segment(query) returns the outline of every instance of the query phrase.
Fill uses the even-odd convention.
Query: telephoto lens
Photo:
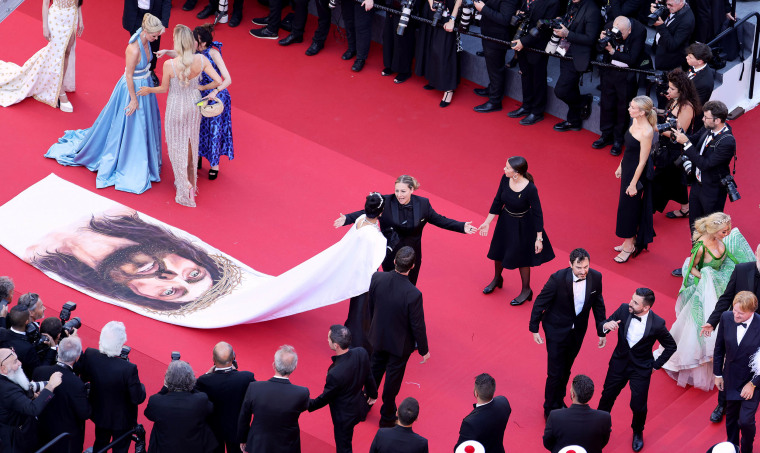
[[[444,6],[443,2],[441,1],[435,1],[434,0],[433,5],[434,12],[432,20],[432,26],[435,27],[437,26],[442,17]]]
[[[466,33],[469,29],[471,23],[472,17],[474,10],[474,0],[463,0],[462,2],[460,18],[459,23],[459,29],[460,33]]]
[[[396,31],[397,35],[402,37],[409,23],[411,12],[413,0],[403,0],[401,4],[401,14],[399,18],[399,23]]]

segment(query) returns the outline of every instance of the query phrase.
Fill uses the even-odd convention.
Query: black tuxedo
[[[354,428],[361,420],[361,410],[365,396],[363,390],[373,399],[377,399],[377,386],[371,373],[369,356],[364,348],[359,347],[349,349],[345,354],[332,356],[332,363],[328,369],[324,391],[314,399],[310,399],[308,410],[312,412],[329,404],[331,416],[333,423],[337,453],[352,453],[352,440]]]
[[[757,297],[760,293],[760,272],[757,267],[757,262],[753,262],[741,263],[737,264],[732,273],[725,290],[718,300],[714,310],[706,322],[716,328],[724,312],[730,311],[736,294],[742,291],[752,291]],[[760,313],[760,307],[758,307],[758,313]]]
[[[552,411],[547,420],[543,437],[544,447],[553,453],[557,453],[566,446],[576,445],[584,448],[587,453],[602,453],[603,448],[607,445],[611,432],[611,417],[609,413],[592,409],[586,404],[572,404],[569,408]]]
[[[513,28],[509,26],[509,22],[516,12],[519,0],[486,0],[481,12],[482,17],[480,23],[481,33],[485,36],[508,41],[514,33]],[[504,96],[506,87],[506,75],[505,60],[508,47],[482,38],[482,43],[485,61],[489,79],[489,102],[500,105]]]
[[[373,348],[371,367],[375,382],[379,384],[383,376],[387,373],[382,396],[381,418],[385,421],[394,421],[396,417],[396,409],[395,398],[400,390],[407,361],[416,346],[420,355],[424,356],[429,352],[424,317],[422,293],[403,275],[391,270],[391,272],[376,272],[372,277],[369,290],[369,309],[372,314],[369,338]]]
[[[238,420],[238,439],[240,443],[246,443],[246,451],[250,453],[300,453],[301,449],[298,419],[301,413],[309,408],[309,390],[305,387],[294,385],[287,379],[273,377],[267,381],[259,381],[251,383],[248,387]],[[251,424],[251,415],[254,419]]]
[[[53,399],[53,393],[47,389],[43,389],[34,401],[29,393],[3,375],[0,375],[0,418],[0,446],[4,453],[30,453],[36,451],[37,441],[37,424],[36,417],[40,416],[46,406]]]
[[[171,0],[150,0],[150,8],[147,10],[142,10],[138,8],[138,0],[124,0],[124,7],[122,21],[123,28],[132,36],[142,25],[142,21],[145,13],[149,13],[161,20],[164,27],[168,30],[171,7]],[[156,40],[150,43],[151,50],[154,54],[150,64],[150,71],[154,71],[158,60],[155,56],[155,52],[159,51],[161,37],[159,36]]]
[[[727,402],[726,407],[726,422],[727,440],[739,446],[741,432],[741,452],[751,452],[756,430],[755,423],[755,417],[760,399],[760,391],[755,389],[753,396],[750,400],[746,400],[740,396],[743,387],[750,381],[756,386],[760,384],[760,375],[754,375],[751,366],[751,356],[757,352],[760,347],[760,315],[754,313],[741,343],[737,343],[737,332],[740,327],[736,323],[732,312],[724,312],[721,318],[716,337],[713,362],[713,373],[717,376],[723,376]]]
[[[574,278],[571,268],[566,268],[552,274],[534,303],[528,329],[535,334],[539,332],[539,322],[542,322],[546,337],[547,359],[547,375],[544,408],[545,412],[564,407],[563,402],[573,363],[579,352],[588,327],[589,313],[593,310],[599,338],[605,336],[601,326],[606,317],[602,289],[602,274],[590,268],[586,278],[585,299],[581,312],[576,315],[574,296]]]
[[[617,396],[630,380],[631,398],[630,406],[633,412],[632,428],[634,432],[643,432],[647,413],[647,399],[652,370],[656,370],[662,367],[676,351],[677,345],[667,328],[665,321],[650,309],[648,313],[643,336],[633,347],[628,346],[627,335],[631,322],[643,322],[632,318],[628,304],[623,304],[604,322],[615,321],[620,321],[618,330],[618,341],[610,360],[598,409],[603,411],[610,412]],[[663,353],[655,360],[652,352],[653,346],[657,342],[664,347]]]
[[[490,403],[479,406],[473,404],[474,408],[463,420],[460,428],[459,437],[454,449],[462,443],[469,440],[475,440],[483,445],[485,452],[490,453],[504,453],[504,434],[511,412],[511,407],[506,397],[502,396],[495,396]]]
[[[39,446],[42,446],[64,432],[70,433],[69,448],[67,449],[64,442],[60,442],[46,451],[53,453],[81,453],[84,449],[85,421],[90,417],[91,409],[85,386],[79,377],[75,375],[72,369],[66,365],[50,365],[37,368],[33,376],[35,381],[48,381],[52,374],[59,371],[62,373],[62,382],[54,391],[54,397],[39,417]]]
[[[144,412],[147,419],[154,422],[150,437],[148,453],[169,453],[173,452],[192,453],[209,453],[218,445],[207,421],[212,414],[213,406],[205,393],[196,391],[190,392],[175,391],[166,393],[158,393],[151,396]]]
[[[411,246],[415,252],[415,264],[409,275],[409,280],[415,285],[420,270],[422,254],[421,249],[421,240],[423,229],[428,223],[447,230],[464,233],[465,223],[453,220],[439,214],[433,209],[428,199],[421,196],[411,195],[411,200],[404,206],[400,205],[395,195],[383,195],[384,201],[384,211],[379,220],[381,230],[389,242],[387,246],[391,247],[382,265],[383,270],[391,271],[395,268],[394,261],[397,250],[404,246]],[[345,225],[351,224],[365,212],[361,210],[346,215]],[[393,244],[393,239],[397,234],[398,244]]]
[[[684,65],[686,56],[685,51],[695,26],[695,19],[692,11],[688,4],[685,4],[682,9],[678,11],[670,24],[666,25],[667,17],[663,19],[664,23],[654,28],[661,37],[652,45],[655,53],[654,59],[656,70],[668,71]]]
[[[90,392],[89,396],[92,407],[92,419],[96,428],[96,437],[94,447],[95,452],[100,450],[122,434],[131,429],[137,424],[137,406],[146,400],[145,387],[140,381],[136,365],[119,357],[109,357],[94,348],[87,348],[79,359],[77,368],[80,372],[80,376],[84,382],[90,382]],[[113,449],[114,453],[124,452],[128,450],[130,442],[128,438]]]
[[[21,361],[24,374],[31,380],[35,369],[41,364],[35,348],[30,342],[25,334],[18,333],[8,329],[0,329],[0,348],[13,348],[19,360]]]
[[[248,371],[239,371],[231,368],[227,370],[215,371],[199,376],[196,383],[196,389],[207,394],[209,399],[213,404],[213,412],[209,420],[210,426],[216,437],[219,444],[215,453],[224,453],[225,445],[228,453],[239,452],[239,442],[237,432],[237,423],[243,401],[249,384],[255,381],[253,373]]]
[[[694,77],[691,79],[695,87],[701,104],[703,105],[710,100],[714,88],[715,78],[715,71],[708,64],[704,68],[695,73]]]
[[[392,428],[383,428],[378,430],[370,447],[369,453],[428,453],[428,441],[423,437],[413,432],[412,427],[405,427],[397,425]]]
[[[521,74],[522,96],[522,107],[528,110],[528,114],[542,115],[545,110],[547,99],[547,72],[548,56],[525,49],[517,52],[519,66]],[[528,9],[527,2],[523,0],[520,10],[527,11],[530,28],[534,28],[540,19],[550,19],[556,17],[559,9],[559,0],[534,0]],[[519,39],[523,46],[544,51],[552,33],[544,28],[536,38],[527,33]]]

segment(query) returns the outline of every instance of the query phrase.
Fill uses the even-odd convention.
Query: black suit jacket
[[[593,409],[586,404],[572,404],[569,408],[553,410],[547,419],[543,439],[544,447],[553,453],[557,453],[563,448],[570,445],[577,445],[583,447],[587,453],[602,453],[610,438],[611,430],[611,418],[610,413]]]
[[[370,362],[368,353],[363,347],[350,348],[346,353],[332,357],[333,362],[328,369],[324,390],[319,396],[309,401],[309,412],[315,411],[329,404],[332,420],[336,427],[352,426],[360,423],[361,411],[364,397],[362,391],[363,389],[369,397],[376,399],[378,394],[375,381],[370,370]]]
[[[423,356],[429,352],[425,325],[422,295],[420,291],[409,281],[408,277],[395,271],[388,272],[376,272],[371,279],[368,304],[372,319],[369,334],[369,339],[374,352],[385,351],[399,357],[409,356],[412,352],[416,343],[419,354]]]
[[[738,292],[745,291],[752,291],[757,297],[760,290],[760,271],[758,271],[757,264],[754,262],[742,263],[737,264],[731,275],[725,290],[718,300],[714,310],[706,322],[715,328],[720,321],[722,314],[732,308],[733,300]],[[760,305],[757,309],[760,310]]]
[[[727,130],[715,137],[706,145],[703,154],[698,155],[703,143],[707,137],[709,131],[703,127],[698,133],[688,137],[693,146],[684,149],[684,153],[701,172],[701,196],[708,202],[714,202],[727,196],[727,191],[720,181],[724,177],[730,175],[730,163],[736,151],[736,141],[731,131],[731,127],[727,125]]]
[[[231,444],[238,442],[237,427],[238,418],[245,395],[250,383],[255,381],[253,372],[230,369],[222,371],[214,371],[200,376],[196,383],[196,389],[206,394],[213,405],[213,413],[209,420],[211,428],[220,444],[226,443]]]
[[[529,29],[536,27],[539,20],[544,19],[551,19],[557,16],[559,9],[559,0],[535,0],[531,3],[530,8],[527,8],[526,1],[523,0],[519,9],[528,13]],[[551,36],[552,32],[544,27],[535,38],[528,33],[519,39],[524,46],[543,51]],[[539,63],[545,56],[541,54],[527,50],[524,50],[520,52],[527,52],[526,55],[528,63],[535,64]]]
[[[602,22],[602,18],[600,9],[596,4],[594,0],[581,0],[580,7],[568,29],[569,33],[566,39],[570,44],[570,54],[573,58],[573,62],[575,69],[579,72],[583,72],[587,71],[598,41]]]
[[[300,453],[301,449],[300,440],[300,431],[298,420],[301,413],[309,408],[309,390],[305,387],[294,385],[287,379],[273,378],[267,381],[259,381],[251,383],[246,393],[238,421],[238,441],[247,444],[246,451],[250,453]],[[251,424],[251,415],[254,419]]]
[[[529,324],[529,330],[534,333],[539,333],[539,323],[542,322],[546,336],[556,342],[562,342],[573,329],[585,335],[588,324],[589,314],[593,308],[598,337],[602,337],[606,335],[600,327],[606,318],[604,301],[602,294],[602,277],[601,273],[590,268],[586,280],[586,293],[584,305],[580,313],[576,317],[575,310],[573,287],[573,274],[571,268],[566,268],[552,274],[534,303]]]
[[[708,65],[707,65],[695,74],[694,78],[691,79],[695,87],[701,104],[703,105],[710,100],[714,88],[715,78],[715,71]]]
[[[26,335],[15,332],[9,329],[0,329],[0,348],[13,348],[18,358],[22,363],[22,367],[25,375],[31,380],[35,369],[41,364],[35,348],[27,339]]]
[[[653,44],[655,55],[655,65],[658,70],[668,71],[685,65],[685,50],[695,26],[695,18],[693,12],[687,3],[682,9],[677,12],[675,18],[667,27],[664,22],[654,29],[660,34],[660,38],[658,42]]]
[[[380,428],[377,432],[370,447],[369,453],[428,453],[428,441],[423,437],[413,432],[412,427],[405,427],[397,425],[391,428]]]
[[[154,422],[150,437],[148,453],[204,453],[211,452],[217,446],[217,442],[206,420],[212,415],[213,405],[204,392],[178,392],[158,393],[151,396],[144,412],[147,419]]]
[[[628,37],[624,40],[622,49],[611,55],[606,51],[603,51],[604,58],[604,62],[610,63],[614,60],[624,63],[631,68],[639,68],[645,56],[646,28],[638,21],[631,19],[631,31]],[[629,79],[635,79],[637,74],[628,72]],[[611,28],[613,24],[613,20],[605,24],[605,28]]]
[[[615,321],[621,321],[617,330],[618,334],[618,341],[610,360],[610,368],[614,366],[622,370],[629,363],[638,368],[656,370],[662,367],[676,351],[677,345],[667,328],[665,321],[650,309],[643,337],[631,349],[626,338],[628,328],[631,322],[635,322],[631,316],[628,304],[623,304],[604,322]],[[654,361],[652,350],[655,342],[659,342],[664,348],[663,353]]]
[[[484,0],[485,4],[481,11],[482,18],[480,22],[481,32],[483,35],[504,40],[509,40],[510,27],[509,22],[516,12],[519,2],[518,0]]]
[[[82,453],[83,449],[85,430],[85,421],[91,416],[91,408],[87,396],[85,385],[69,366],[61,365],[40,366],[34,372],[33,381],[48,381],[52,374],[59,371],[62,373],[62,382],[54,391],[54,397],[39,417],[39,446],[43,445],[62,433],[67,432],[71,435],[69,449],[65,448],[65,443],[62,442],[50,448],[49,453],[60,452]]]
[[[461,425],[459,438],[453,450],[462,443],[469,440],[475,440],[482,444],[486,453],[505,453],[503,442],[504,434],[511,412],[511,407],[506,397],[502,396],[495,396],[491,402],[481,406],[475,406],[471,413],[464,418]]]
[[[127,31],[131,33],[142,25],[136,21],[140,20],[138,5],[138,0],[124,0],[124,7],[122,21],[123,28]],[[151,4],[148,12],[160,19],[164,27],[167,28],[169,23],[171,7],[171,0],[150,0]]]
[[[0,446],[3,453],[25,453],[36,450],[37,442],[36,419],[53,397],[53,393],[44,388],[36,399],[32,399],[29,393],[3,375],[0,375],[0,427]]]
[[[760,347],[760,315],[755,313],[740,344],[737,344],[737,325],[734,320],[732,312],[725,312],[721,317],[721,321],[717,333],[714,352],[713,365],[713,375],[723,377],[727,400],[743,400],[740,394],[742,389],[751,380],[755,386],[760,385],[760,375],[753,376],[753,372],[749,365],[751,356],[757,352]],[[753,395],[752,401],[760,401],[760,392],[756,390]]]
[[[146,400],[145,387],[140,381],[136,365],[119,357],[109,357],[94,348],[87,348],[78,361],[78,367],[82,380],[91,384],[89,397],[92,408],[92,419],[96,427],[111,430],[131,429],[137,422],[137,406]]]
[[[642,0],[609,0],[609,5],[607,11],[607,17],[612,20],[619,16],[624,16],[633,20],[637,20],[644,5],[649,6],[649,3]]]

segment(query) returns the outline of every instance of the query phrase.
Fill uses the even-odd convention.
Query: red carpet
[[[440,93],[421,90],[424,81],[416,77],[399,86],[379,74],[382,68],[380,48],[374,46],[365,70],[357,75],[339,58],[346,46],[331,37],[323,53],[305,58],[306,43],[285,48],[247,35],[251,18],[265,14],[264,8],[249,0],[241,27],[220,26],[216,38],[224,43],[224,57],[231,74],[236,160],[222,162],[220,178],[212,183],[201,173],[198,209],[187,209],[174,203],[173,179],[166,155],[161,182],[140,197],[108,189],[97,192],[187,231],[265,273],[279,274],[335,242],[345,231],[331,228],[337,214],[359,208],[368,191],[391,191],[395,177],[404,172],[415,176],[439,213],[479,225],[486,215],[507,156],[526,155],[541,193],[547,229],[559,258],[533,272],[533,290],[538,292],[550,273],[566,265],[567,252],[580,245],[591,251],[593,267],[603,272],[608,312],[627,301],[637,286],[650,286],[657,293],[655,311],[671,323],[679,281],[668,274],[688,255],[687,222],[655,217],[657,235],[651,251],[622,266],[612,262],[618,183],[613,174],[619,160],[589,146],[596,137],[588,131],[561,134],[551,130],[553,118],[525,129],[502,113],[479,115],[470,110],[482,100],[470,92],[474,85],[464,81],[447,110],[438,107]],[[535,344],[526,326],[531,306],[510,307],[507,302],[519,292],[517,272],[505,273],[505,289],[485,297],[480,291],[492,278],[492,263],[485,258],[489,239],[458,235],[430,227],[425,236],[425,254],[419,287],[424,295],[432,358],[425,366],[413,355],[399,399],[412,395],[421,401],[421,416],[414,429],[429,439],[432,452],[451,451],[462,419],[471,409],[473,376],[485,371],[497,379],[497,392],[508,397],[514,410],[504,439],[508,451],[542,451],[543,420],[541,406],[546,365],[544,348]],[[270,378],[272,355],[278,344],[291,343],[300,353],[299,369],[293,375],[294,383],[308,386],[314,396],[321,392],[330,354],[323,337],[329,325],[345,321],[346,303],[274,321],[206,332],[166,325],[102,303],[58,284],[2,249],[2,274],[13,276],[20,292],[38,291],[53,315],[68,300],[77,302],[85,346],[97,347],[98,329],[113,318],[126,322],[132,356],[151,395],[160,388],[171,350],[179,350],[199,374],[211,366],[211,346],[221,339],[234,344],[241,367],[255,372],[258,379]],[[76,113],[68,115],[30,99],[0,111],[5,176],[0,188],[0,203],[52,172],[94,192],[94,175],[85,169],[64,167],[41,157],[66,129],[90,127],[123,70],[127,33],[120,28],[121,1],[103,0],[84,2],[85,34],[77,43],[77,93],[70,95]],[[677,387],[662,371],[653,375],[645,440],[649,451],[698,452],[725,438],[723,425],[711,425],[707,419],[715,403],[715,394]],[[760,136],[752,129],[760,114],[753,111],[733,123],[740,154],[737,182],[744,198],[726,209],[754,247],[760,240],[757,210],[760,182],[754,177],[760,158],[749,148]],[[45,43],[40,33],[39,2],[27,2],[1,24],[2,59],[22,63]],[[325,410],[300,417],[305,452],[334,452],[330,414]],[[604,349],[598,350],[591,332],[573,371],[590,375],[597,384],[596,404],[615,339]],[[630,414],[627,389],[613,411],[613,432],[608,451],[630,452]],[[377,428],[378,410],[355,431],[354,450],[366,452]],[[176,0],[170,23],[200,24],[193,14],[182,12]],[[171,47],[171,30],[163,37],[163,48]],[[316,21],[310,18],[307,37]],[[508,99],[505,111],[517,104]]]

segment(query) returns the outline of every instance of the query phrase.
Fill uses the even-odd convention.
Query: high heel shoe
[[[517,299],[520,297],[513,299],[510,303],[510,305],[514,306],[518,306],[526,302],[527,301],[532,301],[533,296],[533,292],[534,291],[530,290],[528,295],[525,299],[521,300]]]
[[[61,101],[61,96],[59,96],[58,103],[59,108],[62,112],[71,113],[73,112],[73,107],[71,103],[68,99],[64,102]]]
[[[493,292],[496,287],[501,288],[502,288],[503,284],[503,277],[499,276],[500,277],[495,278],[483,289],[483,293],[485,294],[489,294]]]
[[[208,172],[208,179],[210,180],[214,180],[218,177],[219,171],[219,170],[210,169]]]
[[[634,255],[636,252],[636,247],[634,246],[632,250],[628,251],[629,250],[622,249],[620,253],[618,255],[613,258],[615,262],[619,263],[623,263],[627,262],[630,258],[637,256],[637,255],[638,254]],[[625,254],[626,255],[625,257],[621,256]]]
[[[453,90],[449,90],[444,93],[443,98],[441,101],[439,105],[442,108],[447,107],[451,103],[453,96]]]

